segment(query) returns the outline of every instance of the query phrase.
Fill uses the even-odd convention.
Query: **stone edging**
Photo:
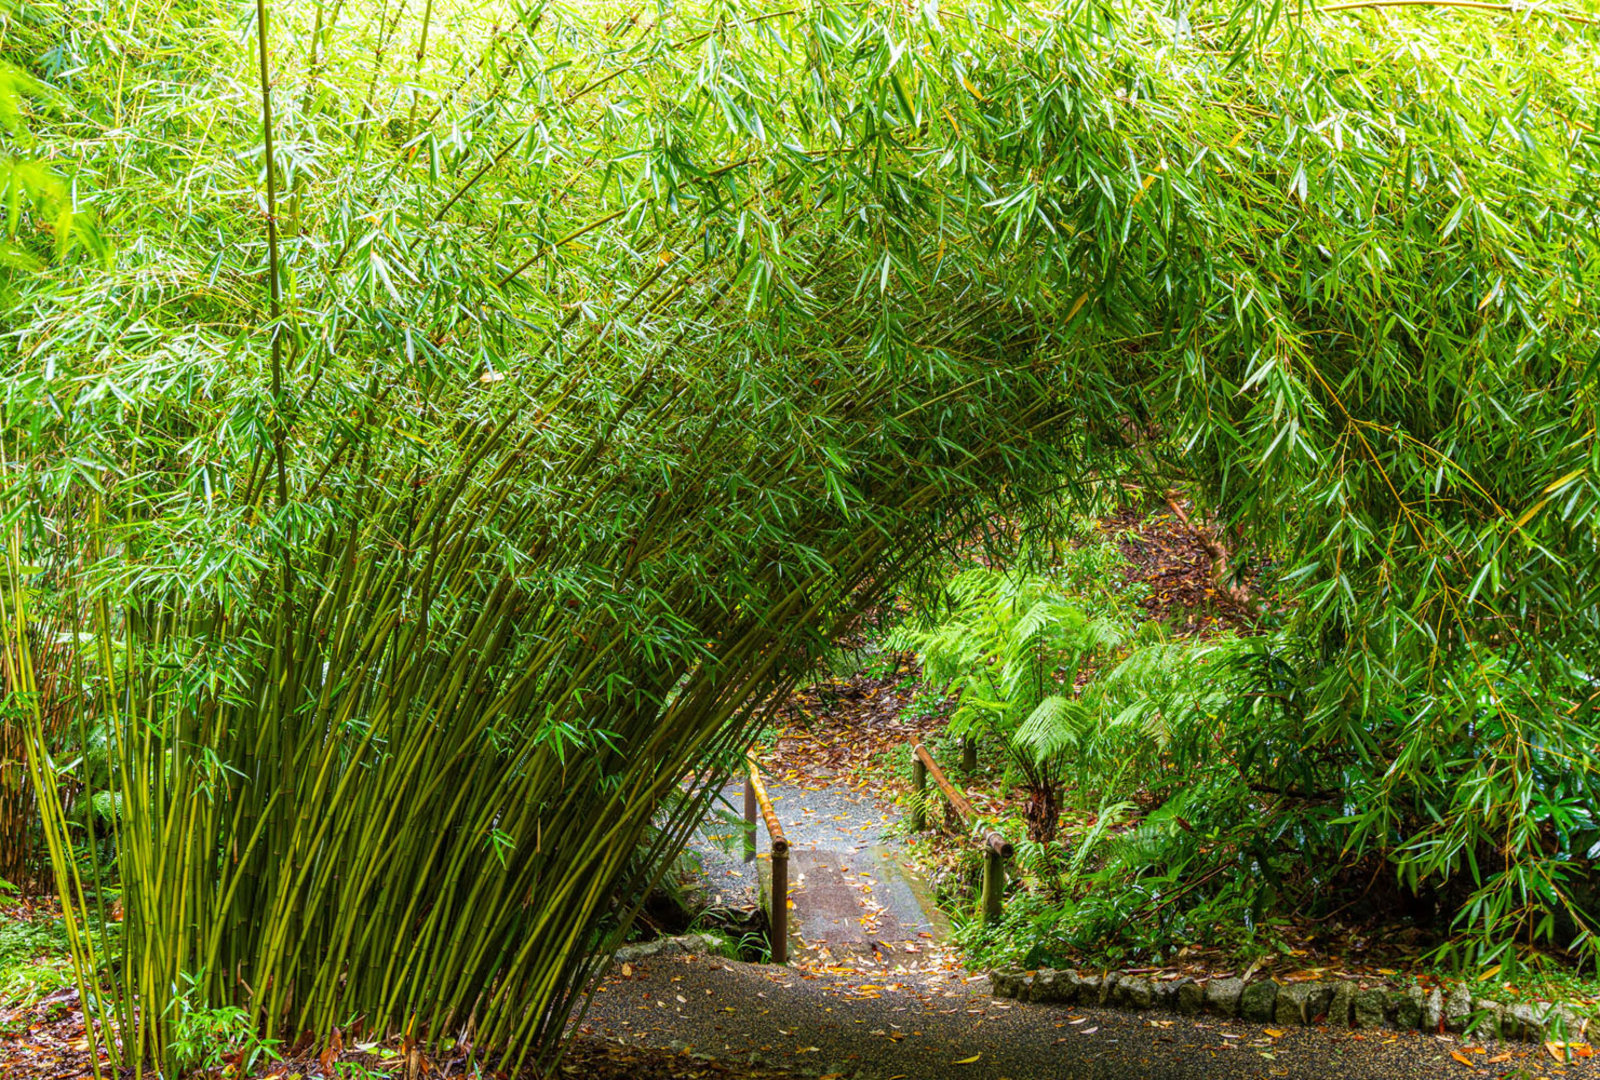
[[[726,942],[715,934],[703,933],[691,933],[683,935],[657,938],[648,941],[622,946],[616,950],[612,959],[616,964],[637,962],[663,954],[710,955],[721,955]]]
[[[1282,983],[1266,977],[1247,982],[1238,978],[1198,980],[1186,977],[1154,979],[1125,973],[1087,974],[1071,970],[1042,969],[1032,972],[1004,968],[990,973],[994,997],[1041,1003],[1107,1006],[1133,1010],[1165,1010],[1187,1015],[1209,1015],[1284,1026],[1320,1024],[1365,1028],[1392,1027],[1407,1030],[1467,1032],[1483,1037],[1540,1041],[1548,1037],[1581,1038],[1590,1018],[1586,1012],[1558,1004],[1517,1004],[1508,1006],[1472,995],[1467,984],[1457,983],[1447,990],[1362,988],[1357,982],[1342,980]]]

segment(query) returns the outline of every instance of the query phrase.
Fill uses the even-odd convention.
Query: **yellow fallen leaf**
[[[1565,1062],[1567,1059],[1565,1052],[1565,1046],[1561,1043],[1552,1041],[1548,1041],[1544,1044],[1547,1051],[1552,1058],[1559,1062]]]
[[[961,1065],[974,1063],[980,1060],[982,1055],[979,1053],[968,1058],[955,1061],[953,1064]]]
[[[623,963],[621,970],[621,974],[626,978],[631,978],[633,974],[633,970],[631,964],[627,963]]]
[[[1264,1029],[1264,1034],[1275,1039],[1281,1037],[1286,1033],[1282,1030],[1268,1028],[1270,1029]]]

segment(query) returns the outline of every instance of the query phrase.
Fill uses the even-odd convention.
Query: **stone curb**
[[[1458,983],[1446,990],[1412,987],[1402,991],[1360,987],[1357,982],[1342,980],[1288,983],[1263,978],[1247,982],[1237,978],[1197,980],[1191,978],[1155,979],[1117,972],[1084,974],[1078,971],[1043,969],[1031,972],[1003,969],[991,972],[992,996],[1038,1003],[1108,1006],[1132,1011],[1159,1010],[1189,1015],[1208,1015],[1284,1026],[1322,1024],[1335,1027],[1418,1029],[1431,1032],[1470,1033],[1479,1037],[1532,1041],[1554,1038],[1581,1039],[1591,1017],[1587,1012],[1561,1004],[1504,1004],[1473,997],[1467,985]]]
[[[725,942],[718,935],[702,933],[692,933],[673,937],[661,937],[645,942],[622,946],[614,952],[613,961],[618,964],[625,962],[633,963],[664,954],[701,955],[721,955]]]

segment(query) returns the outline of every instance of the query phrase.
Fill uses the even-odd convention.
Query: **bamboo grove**
[[[1181,486],[1276,559],[1294,652],[1253,707],[1273,711],[1275,752],[1347,771],[1365,785],[1350,842],[1387,853],[1411,879],[1471,880],[1463,921],[1486,957],[1510,938],[1591,924],[1566,887],[1578,855],[1546,843],[1549,763],[1574,776],[1569,811],[1592,783],[1600,402],[1596,402],[1600,37],[1585,12],[1349,4],[1270,19],[1247,7],[810,4],[470,11],[401,3],[226,7],[188,0],[155,13],[107,0],[78,11],[20,1],[4,9],[9,179],[4,307],[5,723],[21,739],[101,1035],[117,1063],[175,1073],[172,1019],[187,1002],[241,1006],[266,1038],[322,1041],[352,1024],[548,1063],[586,986],[781,690],[860,612],[995,510],[1026,516],[1112,485]],[[71,857],[95,799],[114,865]]]

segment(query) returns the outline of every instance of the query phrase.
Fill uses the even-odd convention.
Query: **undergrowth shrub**
[[[1453,966],[1494,964],[1509,976],[1525,963],[1544,964],[1540,949],[1516,952],[1509,929],[1584,967],[1594,909],[1594,772],[1580,762],[1596,734],[1575,709],[1539,717],[1511,716],[1485,696],[1464,728],[1425,756],[1420,732],[1401,730],[1383,750],[1393,756],[1379,774],[1351,740],[1318,737],[1316,689],[1326,660],[1283,633],[1263,636],[1163,643],[1130,649],[1120,662],[1080,688],[1071,711],[1078,723],[1035,723],[1020,733],[1036,752],[1054,757],[1069,799],[1092,822],[1064,843],[1024,848],[1021,863],[1039,892],[1008,918],[1002,952],[1031,958],[1158,956],[1186,944],[1218,945],[1248,953],[1274,947],[1272,929],[1339,910],[1347,920],[1410,918],[1435,962]],[[1494,758],[1474,747],[1481,738],[1504,738],[1510,724],[1536,722],[1540,731],[1525,793],[1486,773]],[[1379,715],[1392,718],[1439,707],[1437,697],[1384,703]],[[1506,803],[1525,798],[1519,814]]]

